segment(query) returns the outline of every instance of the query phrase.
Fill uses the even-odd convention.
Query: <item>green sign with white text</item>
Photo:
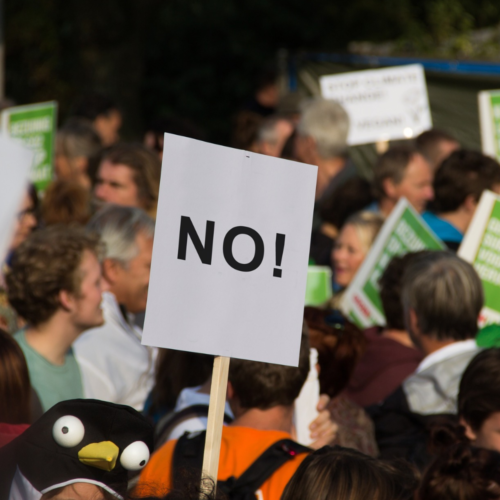
[[[435,250],[442,250],[445,246],[430,229],[414,209],[403,199],[398,204],[385,222],[370,251],[349,287],[346,291],[342,301],[342,310],[361,328],[366,328],[377,325],[382,327],[385,323],[385,318],[379,294],[379,280],[385,269],[393,257],[426,249]]]
[[[57,115],[57,102],[47,102],[38,104],[7,108],[2,113],[2,132],[14,139],[18,139],[23,145],[34,152],[34,158],[30,177],[38,192],[43,192],[51,181],[53,177],[55,150],[55,139]]]

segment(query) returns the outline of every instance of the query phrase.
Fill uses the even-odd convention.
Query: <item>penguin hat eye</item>
[[[59,418],[55,423],[52,430],[52,434],[55,441],[62,447],[69,448],[76,446],[83,440],[85,433],[85,429],[81,420],[74,416],[68,415]]]
[[[150,452],[148,446],[144,442],[140,441],[136,441],[127,446],[123,451],[120,458],[120,462],[122,466],[126,469],[130,471],[137,471],[142,469],[146,465],[149,460],[150,456]]]

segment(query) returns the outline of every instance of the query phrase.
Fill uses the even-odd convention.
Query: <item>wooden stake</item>
[[[210,397],[207,429],[203,463],[203,477],[211,477],[214,481],[216,486],[217,480],[220,450],[225,408],[229,365],[230,361],[230,357],[217,356],[214,360]],[[203,490],[203,478],[202,479],[202,492]]]

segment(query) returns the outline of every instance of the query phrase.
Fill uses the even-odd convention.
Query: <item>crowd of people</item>
[[[27,185],[1,274],[0,317],[0,497],[11,500],[208,499],[317,500],[449,500],[500,499],[500,348],[500,328],[492,326],[478,343],[478,318],[484,304],[483,286],[473,266],[455,255],[485,189],[500,194],[500,166],[494,158],[463,148],[450,131],[429,130],[414,139],[391,144],[378,157],[369,179],[363,177],[348,153],[349,116],[338,102],[279,94],[275,75],[263,75],[254,95],[235,115],[232,145],[258,153],[319,166],[309,263],[332,268],[334,296],[320,307],[305,307],[299,367],[231,359],[217,479],[201,475],[210,393],[213,356],[142,346],[141,337],[146,308],[162,161],[168,162],[168,151],[163,151],[164,131],[204,140],[204,132],[188,120],[165,118],[150,124],[141,143],[120,142],[122,112],[110,99],[97,93],[84,97],[57,132],[54,179],[44,194]],[[448,249],[426,250],[393,257],[378,280],[385,324],[362,331],[340,311],[343,295],[366,257],[386,219],[404,196]],[[302,413],[317,415],[308,422],[308,443],[298,443],[297,421]],[[313,374],[319,382],[319,401],[313,408],[304,394],[318,386],[306,383]]]

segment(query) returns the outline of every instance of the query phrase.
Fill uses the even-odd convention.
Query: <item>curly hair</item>
[[[63,226],[52,226],[34,233],[21,244],[16,250],[12,260],[12,265],[6,276],[6,281],[9,301],[18,314],[30,324],[36,326],[50,319],[60,306],[59,299],[60,291],[65,290],[75,295],[79,294],[82,277],[78,270],[85,250],[89,250],[99,258],[102,252],[98,236],[86,234],[83,228]]]

